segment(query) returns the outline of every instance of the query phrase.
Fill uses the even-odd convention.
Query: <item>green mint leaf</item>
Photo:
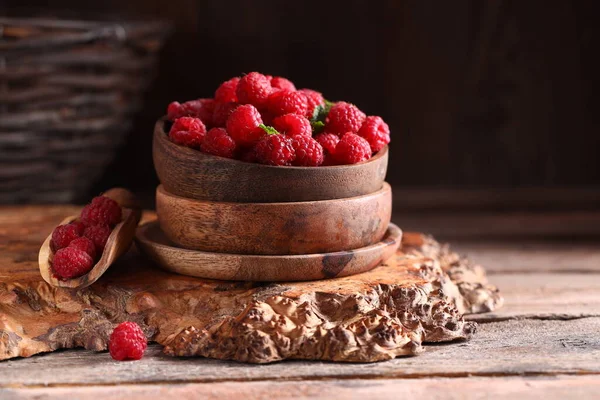
[[[321,133],[324,129],[325,125],[323,121],[315,121],[310,123],[313,131],[313,135],[316,134]]]
[[[268,135],[275,135],[280,134],[274,127],[263,125],[265,124],[260,124],[259,127],[265,131]]]
[[[322,120],[321,118],[323,111],[325,107],[323,105],[319,105],[317,106],[316,106],[313,112],[313,114],[310,120],[311,123]]]

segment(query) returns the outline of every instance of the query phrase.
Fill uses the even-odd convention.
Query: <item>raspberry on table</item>
[[[257,72],[251,72],[244,76],[239,80],[236,91],[238,101],[243,104],[251,104],[258,108],[263,107],[266,103],[269,96],[273,90],[269,79],[264,75]]]
[[[191,117],[182,117],[175,120],[169,132],[169,139],[176,144],[198,149],[206,132],[206,128],[203,122],[199,118]]]
[[[339,142],[336,147],[333,155],[335,160],[339,164],[355,164],[367,160],[371,157],[372,153],[370,146],[367,140],[353,133],[349,132],[341,137]]]
[[[96,249],[97,254],[101,255],[106,245],[108,239],[111,233],[111,230],[109,226],[105,224],[96,225],[87,227],[84,232],[84,236],[92,241]]]
[[[147,340],[141,328],[134,322],[127,321],[120,324],[114,329],[110,336],[109,343],[109,352],[112,358],[117,361],[130,360],[138,360],[142,358],[147,347]]]
[[[240,79],[239,77],[235,77],[231,79],[222,83],[216,91],[214,97],[215,101],[222,103],[237,102],[238,100],[236,92],[237,88]]]
[[[80,221],[86,226],[91,226],[101,224],[105,224],[111,227],[121,222],[122,216],[122,209],[116,201],[106,196],[97,196],[86,206],[85,206],[81,212]]]
[[[205,153],[228,158],[233,158],[236,150],[236,144],[232,137],[228,134],[226,130],[222,128],[213,128],[208,131],[201,145],[201,150]]]
[[[283,89],[287,90],[296,91],[296,88],[294,84],[289,80],[283,77],[275,76],[277,77],[272,77],[270,80],[271,86],[276,89]]]
[[[225,127],[226,122],[230,115],[232,111],[236,109],[240,105],[234,102],[222,103],[217,102],[215,105],[213,114],[212,118],[213,126],[216,127]]]
[[[287,114],[296,114],[306,116],[308,107],[307,99],[305,95],[300,92],[283,89],[272,93],[268,98],[267,107],[270,113],[271,113],[275,116],[281,116]]]
[[[378,152],[390,142],[390,131],[389,127],[380,116],[368,116],[358,132],[358,135],[364,138],[368,141],[373,152]]]
[[[340,136],[348,132],[356,133],[362,125],[366,117],[367,116],[354,105],[346,102],[338,102],[332,106],[326,119],[326,123],[325,127],[326,131],[340,135]]]
[[[226,123],[226,130],[236,143],[241,146],[252,146],[265,137],[266,133],[258,126],[263,123],[260,112],[252,104],[246,104],[238,107],[232,111]]]
[[[167,109],[167,116],[170,121],[174,121],[179,118],[184,117],[191,117],[200,118],[205,125],[212,125],[212,117],[215,105],[215,100],[207,98],[201,98],[203,99],[192,100],[182,104],[175,102],[170,103]]]
[[[74,240],[70,243],[68,247],[77,249],[83,251],[89,255],[93,259],[95,259],[97,254],[96,252],[96,248],[93,242],[89,238],[85,237],[81,237]]]
[[[326,103],[321,93],[310,89],[301,89],[298,91],[305,95],[307,99],[307,111],[306,115],[308,118],[312,118],[314,111],[317,106],[322,106]]]
[[[272,122],[272,126],[280,133],[285,134],[289,136],[294,136],[299,135],[311,137],[312,135],[312,130],[310,122],[308,119],[301,115],[295,114],[285,114],[285,115],[274,118]]]
[[[290,165],[295,158],[295,151],[293,147],[292,138],[279,134],[275,134],[273,135],[269,135],[258,143],[254,148],[254,152],[256,156],[257,161],[262,164],[279,166]]]
[[[333,154],[335,151],[335,149],[340,140],[339,136],[332,133],[324,132],[315,136],[315,140],[323,147],[325,153],[329,155]]]
[[[81,223],[73,223],[57,226],[52,233],[50,244],[51,250],[55,252],[60,249],[67,247],[72,241],[78,238],[83,234],[84,227]]]
[[[73,247],[68,247],[60,249],[56,252],[52,260],[52,269],[54,273],[59,279],[64,280],[75,278],[83,275],[90,271],[94,264],[92,257],[84,251]]]
[[[294,166],[318,166],[322,164],[324,160],[324,154],[322,146],[313,138],[309,136],[298,135],[298,136],[293,137],[293,141],[292,145],[295,151],[295,158],[292,163]]]

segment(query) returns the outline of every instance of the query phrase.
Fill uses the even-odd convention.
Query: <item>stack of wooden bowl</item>
[[[367,162],[353,165],[320,167],[278,167],[244,162],[210,155],[172,143],[165,132],[164,123],[162,119],[156,124],[153,141],[154,165],[161,183],[156,192],[157,222],[145,225],[138,234],[138,243],[143,250],[165,268],[179,273],[216,279],[263,281],[310,280],[349,275],[370,270],[390,257],[397,250],[401,237],[401,230],[390,222],[392,206],[391,187],[384,181],[388,160],[387,147]]]

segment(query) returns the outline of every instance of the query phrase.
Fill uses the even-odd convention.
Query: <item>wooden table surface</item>
[[[0,399],[59,398],[162,398],[166,395],[183,398],[300,398],[398,398],[408,395],[426,398],[516,398],[579,399],[598,398],[600,391],[600,242],[590,239],[541,241],[531,237],[521,237],[517,240],[477,239],[465,234],[451,241],[454,248],[486,266],[492,283],[499,286],[505,298],[505,305],[496,312],[468,317],[481,323],[473,339],[467,342],[426,346],[426,352],[420,356],[370,364],[347,364],[293,361],[264,365],[251,365],[197,358],[181,359],[163,356],[158,345],[151,345],[143,360],[135,362],[115,362],[108,354],[81,350],[60,351],[24,359],[14,359],[0,362]],[[0,207],[0,230],[12,228],[19,223],[35,223],[30,216],[39,213],[39,207]],[[57,223],[74,209],[67,207],[48,207],[46,212],[56,214]],[[38,238],[21,237],[17,228],[14,241],[30,241]],[[478,226],[476,216],[464,226]],[[9,244],[0,242],[0,251]],[[395,220],[402,225],[402,216]]]

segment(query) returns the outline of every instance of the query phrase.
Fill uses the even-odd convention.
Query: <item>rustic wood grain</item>
[[[545,319],[569,319],[594,316],[600,316],[600,274],[553,273],[519,274],[496,274],[492,276],[492,280],[501,290],[506,299],[503,307],[490,313],[467,316],[468,319],[482,322],[509,319],[536,318]]]
[[[600,374],[600,318],[585,318],[569,321],[519,320],[498,322],[480,325],[478,333],[470,341],[457,344],[428,346],[424,354],[414,358],[398,358],[382,363],[368,364],[291,361],[277,364],[252,365],[200,358],[191,360],[162,356],[160,346],[152,345],[143,359],[135,362],[116,362],[105,352],[99,354],[91,351],[73,350],[51,353],[37,357],[9,360],[0,363],[0,387],[111,384],[145,384],[155,382],[168,383],[246,381],[352,379],[376,379],[440,378],[541,375],[578,374]]]
[[[487,272],[491,274],[500,273],[527,272],[531,273],[544,272],[600,272],[600,241],[580,240],[547,241],[519,239],[521,240],[513,240],[474,242],[470,240],[458,240],[452,241],[452,249],[460,254],[468,254],[470,258],[485,266]]]
[[[537,377],[449,378],[434,378],[393,380],[389,379],[352,379],[316,380],[296,382],[284,382],[278,381],[163,384],[73,387],[43,388],[0,388],[0,397],[7,400],[36,399],[62,399],[66,398],[89,399],[120,399],[125,398],[133,400],[160,399],[171,397],[186,399],[195,398],[220,400],[229,398],[262,399],[274,398],[279,399],[374,399],[407,397],[435,399],[502,399],[511,398],[527,400],[532,399],[562,400],[567,398],[582,399],[594,398],[600,390],[600,378],[596,376],[582,376],[561,375],[550,377],[545,376]]]
[[[163,129],[164,121],[160,120],[155,125],[153,140],[153,157],[155,169],[160,181],[168,192],[187,198],[207,201],[256,203],[275,202],[291,202],[339,199],[369,194],[381,189],[386,173],[388,161],[388,151],[387,146],[367,162],[351,165],[311,168],[312,167],[276,167],[244,162],[210,155],[171,143]],[[235,185],[224,185],[223,182],[235,182]]]
[[[379,268],[356,276],[316,282],[269,284],[211,281],[166,273],[155,268],[135,252],[130,252],[92,286],[76,291],[50,287],[40,279],[35,260],[38,244],[28,241],[12,240],[20,220],[2,217],[7,223],[0,237],[7,251],[2,253],[0,292],[0,359],[31,355],[63,348],[80,347],[97,350],[105,349],[108,336],[116,324],[124,320],[133,320],[141,324],[147,336],[167,346],[166,352],[175,355],[197,355],[259,363],[295,358],[347,361],[373,361],[420,353],[422,342],[440,342],[471,337],[475,326],[462,320],[461,313],[492,310],[503,302],[495,288],[488,285],[481,271],[445,251],[434,252],[440,247],[431,239],[412,233],[410,246]],[[32,238],[52,230],[56,223],[53,219],[54,213],[45,214],[45,208],[25,210],[44,214],[25,228]],[[455,284],[443,270],[454,276],[453,271],[462,269],[466,273]],[[421,254],[419,243],[431,250],[431,257]],[[7,208],[4,213],[24,211],[18,208]],[[21,214],[21,228],[28,216]]]
[[[230,254],[195,251],[176,247],[167,239],[155,220],[138,228],[136,240],[138,249],[165,270],[185,275],[211,279],[242,281],[265,281],[269,282],[286,281],[305,281],[347,276],[369,271],[387,260],[395,254],[401,242],[402,232],[395,224],[388,225],[388,229],[381,241],[370,246],[348,251],[318,254],[270,256]]]
[[[391,187],[385,182],[383,187],[373,193],[356,197],[341,199],[305,202],[265,203],[229,203],[192,200],[168,193],[161,184],[156,191],[156,208],[160,225],[163,231],[170,240],[182,247],[195,250],[236,254],[282,255],[324,253],[353,250],[371,245],[381,240],[388,226],[391,216]]]

